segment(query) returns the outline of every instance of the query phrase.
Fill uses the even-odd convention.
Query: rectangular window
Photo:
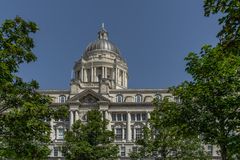
[[[135,114],[131,113],[131,121],[135,121]]]
[[[137,121],[141,121],[141,114],[139,112],[137,115]]]
[[[64,128],[58,128],[58,139],[63,139],[64,137]]]
[[[125,147],[121,147],[121,157],[125,157]]]
[[[213,146],[212,145],[208,145],[208,150],[207,151],[209,155],[213,155]]]
[[[137,140],[141,139],[142,135],[142,129],[140,128],[136,128],[136,140]]]
[[[121,115],[123,116],[123,121],[127,121],[127,115],[125,114]]]
[[[146,113],[142,113],[142,120],[145,121],[146,119]]]
[[[121,114],[117,114],[117,121],[122,121],[122,117]]]
[[[58,155],[58,147],[54,147],[53,150],[54,148],[54,157],[57,157]]]
[[[126,139],[127,133],[127,129],[126,128],[122,129],[124,130],[124,134],[123,139]]]
[[[132,140],[134,140],[134,128],[131,128],[132,134]]]
[[[122,140],[123,136],[122,132],[122,128],[116,128],[116,140],[119,140],[117,141]]]
[[[138,150],[137,146],[133,146],[132,149],[133,152],[137,152]]]
[[[112,121],[116,121],[116,114],[114,113],[112,113]]]

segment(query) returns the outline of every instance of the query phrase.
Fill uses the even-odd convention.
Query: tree
[[[165,160],[172,159],[185,160],[190,159],[188,160],[195,159],[204,160],[209,159],[208,155],[204,151],[201,141],[197,135],[190,135],[192,134],[183,135],[181,132],[181,126],[178,126],[173,123],[169,123],[169,119],[173,119],[172,116],[176,114],[174,114],[172,108],[178,105],[174,102],[169,102],[166,98],[161,102],[155,99],[154,102],[155,108],[150,117],[148,126],[144,127],[143,132],[143,138],[137,141],[137,145],[140,145],[137,152],[132,152],[130,156],[132,159],[145,158],[151,158]]]
[[[216,35],[220,38],[221,42],[225,47],[225,48],[232,49],[237,48],[239,51],[240,35],[240,1],[238,0],[204,0],[204,12],[205,16],[209,17],[212,14],[222,13],[222,17],[220,18],[219,19],[219,24],[223,26],[222,27],[221,31]]]
[[[220,149],[222,160],[229,159],[235,155],[240,153],[240,137],[239,133],[240,119],[240,114],[239,110],[240,102],[240,97],[239,93],[240,85],[239,73],[240,65],[240,57],[234,53],[225,52],[219,44],[217,47],[213,48],[209,46],[203,47],[200,54],[191,53],[185,58],[187,61],[187,66],[186,71],[192,75],[193,80],[190,82],[185,82],[174,89],[174,94],[180,97],[182,104],[178,106],[179,118],[178,122],[182,122],[187,125],[187,130],[197,131],[198,135],[202,135],[204,142],[216,145],[221,148]]]
[[[179,113],[179,119],[174,121],[185,124],[187,133],[188,131],[195,131],[202,136],[205,143],[210,143],[216,145],[220,148],[220,153],[223,160],[236,158],[240,156],[240,136],[239,132],[240,122],[240,111],[239,113],[240,99],[239,93],[240,89],[240,78],[239,74],[240,66],[240,58],[239,54],[240,48],[240,0],[204,0],[204,6],[205,16],[218,13],[222,16],[219,20],[219,24],[223,27],[217,35],[221,42],[214,47],[207,45],[203,46],[200,53],[190,53],[185,59],[187,63],[186,71],[192,76],[192,81],[184,82],[173,90],[174,95],[179,97],[182,100],[182,104],[176,109]]]
[[[74,123],[71,130],[66,132],[65,137],[65,143],[63,146],[64,149],[63,152],[66,158],[66,159],[73,160],[88,160],[109,159],[115,159],[117,158],[118,150],[118,146],[117,146],[113,144],[112,143],[114,139],[114,134],[113,132],[106,129],[108,123],[107,120],[103,119],[102,116],[101,112],[97,110],[92,110],[87,112],[87,121],[86,123],[82,122],[79,120]]]
[[[38,30],[38,28],[36,24],[32,22],[27,22],[20,17],[17,16],[14,20],[6,20],[0,28],[0,102],[0,158],[19,159],[46,159],[50,152],[48,146],[50,142],[50,126],[48,121],[53,117],[58,117],[66,114],[55,111],[49,107],[51,101],[49,97],[41,95],[37,91],[38,87],[38,83],[34,80],[30,82],[24,82],[21,77],[17,76],[20,64],[32,62],[36,60],[36,57],[32,51],[34,46],[34,42],[30,35]]]

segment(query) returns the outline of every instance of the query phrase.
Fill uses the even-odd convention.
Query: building
[[[108,126],[108,130],[113,130],[115,134],[115,142],[119,147],[120,152],[119,155],[124,159],[128,157],[128,153],[136,149],[134,142],[141,137],[142,131],[141,129],[146,123],[149,118],[151,112],[154,108],[151,103],[154,98],[162,99],[162,98],[167,97],[171,100],[175,100],[174,99],[167,89],[128,89],[128,68],[127,64],[116,45],[115,45],[109,40],[107,31],[103,25],[98,33],[98,37],[96,41],[90,43],[86,48],[82,56],[75,64],[73,69],[74,71],[74,76],[71,81],[69,90],[42,90],[41,93],[51,96],[53,100],[52,106],[55,107],[64,104],[68,105],[70,113],[69,121],[51,121],[52,131],[51,135],[52,141],[50,159],[64,159],[59,149],[63,143],[64,133],[76,120],[80,119],[85,122],[86,118],[86,112],[94,108],[99,109],[110,122]],[[216,154],[212,147],[208,147],[209,152]]]

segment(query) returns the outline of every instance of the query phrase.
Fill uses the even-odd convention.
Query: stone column
[[[84,82],[87,82],[87,69],[84,69]]]
[[[128,76],[126,71],[126,89],[128,85]]]
[[[102,67],[102,73],[101,78],[104,78],[104,68],[106,67]]]
[[[98,82],[97,81],[96,68],[95,66],[93,69],[94,74],[93,72],[94,82]]]
[[[107,112],[109,123],[107,127],[108,130],[111,130],[111,120],[112,122],[111,113],[109,112]]]
[[[132,141],[132,137],[131,134],[132,136],[131,129],[131,117],[130,112],[127,112],[127,140],[128,142]]]
[[[115,74],[116,78],[116,86],[118,83],[118,68],[116,68],[116,76]]]
[[[125,86],[125,78],[126,76],[125,71],[123,71],[123,86]]]
[[[94,82],[94,76],[93,78],[94,72],[93,74],[94,70],[93,72],[93,67],[91,67],[91,82]]]
[[[53,125],[53,123],[54,119],[51,119],[50,121],[51,131],[50,135],[52,141],[53,140],[55,139],[55,129]]]
[[[107,69],[109,68],[105,67],[105,78],[109,78],[107,76]]]
[[[70,127],[73,125],[74,121],[74,115],[73,111],[70,111]]]
[[[147,127],[150,128],[149,120],[150,118],[150,112],[148,110],[147,115]]]
[[[84,77],[83,68],[81,68],[81,81],[83,82],[84,81]]]
[[[75,121],[79,120],[79,112],[77,111],[75,111]]]

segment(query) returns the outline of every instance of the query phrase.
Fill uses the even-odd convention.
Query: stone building
[[[123,159],[127,159],[128,153],[136,149],[134,142],[141,137],[142,131],[141,129],[146,123],[149,118],[150,114],[154,107],[151,103],[154,98],[162,99],[162,98],[167,97],[171,100],[175,100],[174,99],[167,89],[128,89],[128,68],[127,64],[116,45],[109,40],[107,31],[103,25],[98,33],[98,37],[96,41],[90,43],[86,48],[82,56],[75,64],[73,69],[74,71],[74,76],[71,81],[69,90],[42,90],[41,93],[51,96],[53,101],[52,106],[57,107],[63,104],[69,106],[70,115],[68,121],[51,121],[52,131],[51,135],[52,141],[50,159],[64,159],[60,149],[63,142],[64,132],[77,120],[86,121],[86,113],[93,108],[98,109],[102,112],[105,118],[109,120],[108,130],[114,130],[115,136],[115,142],[119,147],[119,156]],[[214,148],[210,145],[206,148],[211,154],[215,154]]]

